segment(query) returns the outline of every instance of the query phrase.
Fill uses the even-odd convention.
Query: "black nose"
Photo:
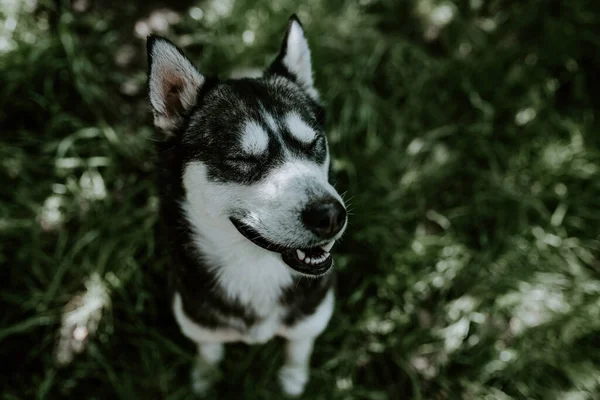
[[[331,238],[337,234],[343,228],[346,218],[346,211],[343,205],[337,200],[333,198],[326,199],[310,203],[302,212],[302,220],[305,226],[311,231],[323,239]]]

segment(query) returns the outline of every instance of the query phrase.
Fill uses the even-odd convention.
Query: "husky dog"
[[[149,62],[149,95],[155,125],[160,132],[157,148],[161,221],[170,253],[170,271],[173,289],[172,305],[176,321],[184,335],[197,344],[198,357],[192,372],[192,385],[196,392],[207,391],[223,353],[224,343],[239,341],[251,344],[263,343],[278,335],[286,340],[286,359],[279,375],[283,390],[290,395],[302,394],[309,375],[309,362],[315,339],[325,328],[332,314],[334,302],[331,248],[346,228],[347,218],[343,200],[328,180],[330,158],[323,123],[324,114],[313,82],[310,50],[301,24],[295,15],[290,18],[280,53],[261,77],[223,80],[201,74],[174,44],[163,38],[150,36],[147,42]]]

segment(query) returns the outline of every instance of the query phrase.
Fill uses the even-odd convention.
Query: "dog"
[[[334,298],[331,248],[347,228],[347,215],[343,198],[329,182],[330,155],[324,129],[324,111],[313,83],[310,51],[303,27],[294,14],[289,20],[280,53],[259,78],[221,79],[201,74],[182,51],[164,37],[149,36],[147,42],[149,65],[148,91],[157,137],[157,167],[161,228],[168,246],[173,313],[182,333],[197,344],[198,355],[192,371],[192,388],[200,394],[209,390],[224,351],[224,344],[232,342],[262,344],[278,335],[286,340],[286,357],[278,377],[283,390],[288,395],[301,395],[309,378],[309,363],[315,340],[327,326],[334,308]]]

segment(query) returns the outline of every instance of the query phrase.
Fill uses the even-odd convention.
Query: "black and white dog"
[[[300,20],[291,16],[280,53],[261,78],[221,80],[202,75],[176,46],[164,38],[150,36],[147,43],[149,62],[149,94],[155,125],[161,133],[157,144],[161,220],[168,240],[173,291],[172,306],[181,331],[198,345],[199,356],[192,374],[194,390],[202,392],[210,386],[212,373],[223,355],[223,345],[228,342],[263,343],[278,335],[286,339],[286,360],[279,376],[284,392],[293,395],[302,393],[309,376],[309,361],[315,338],[326,328],[334,306],[331,248],[345,230],[347,219],[344,201],[328,181],[329,157],[327,140],[323,131],[323,114],[313,82],[309,47]]]

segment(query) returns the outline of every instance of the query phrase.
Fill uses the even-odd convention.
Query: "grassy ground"
[[[598,119],[600,83],[600,6],[593,0],[554,1],[310,0],[306,2],[249,0],[168,3],[176,13],[152,13],[160,3],[82,1],[68,2],[18,2],[0,0],[0,307],[0,384],[2,399],[189,399],[187,379],[194,346],[177,331],[166,302],[163,249],[154,236],[157,201],[153,184],[151,126],[145,95],[144,41],[138,38],[151,29],[179,41],[205,73],[226,74],[231,67],[265,65],[275,55],[287,16],[298,11],[311,42],[317,83],[327,104],[330,136],[338,185],[354,199],[349,233],[337,251],[339,301],[332,323],[317,345],[306,399],[600,399],[600,139]],[[224,366],[225,377],[212,398],[270,399],[281,399],[275,377],[282,356],[279,341],[260,347],[230,346]]]

